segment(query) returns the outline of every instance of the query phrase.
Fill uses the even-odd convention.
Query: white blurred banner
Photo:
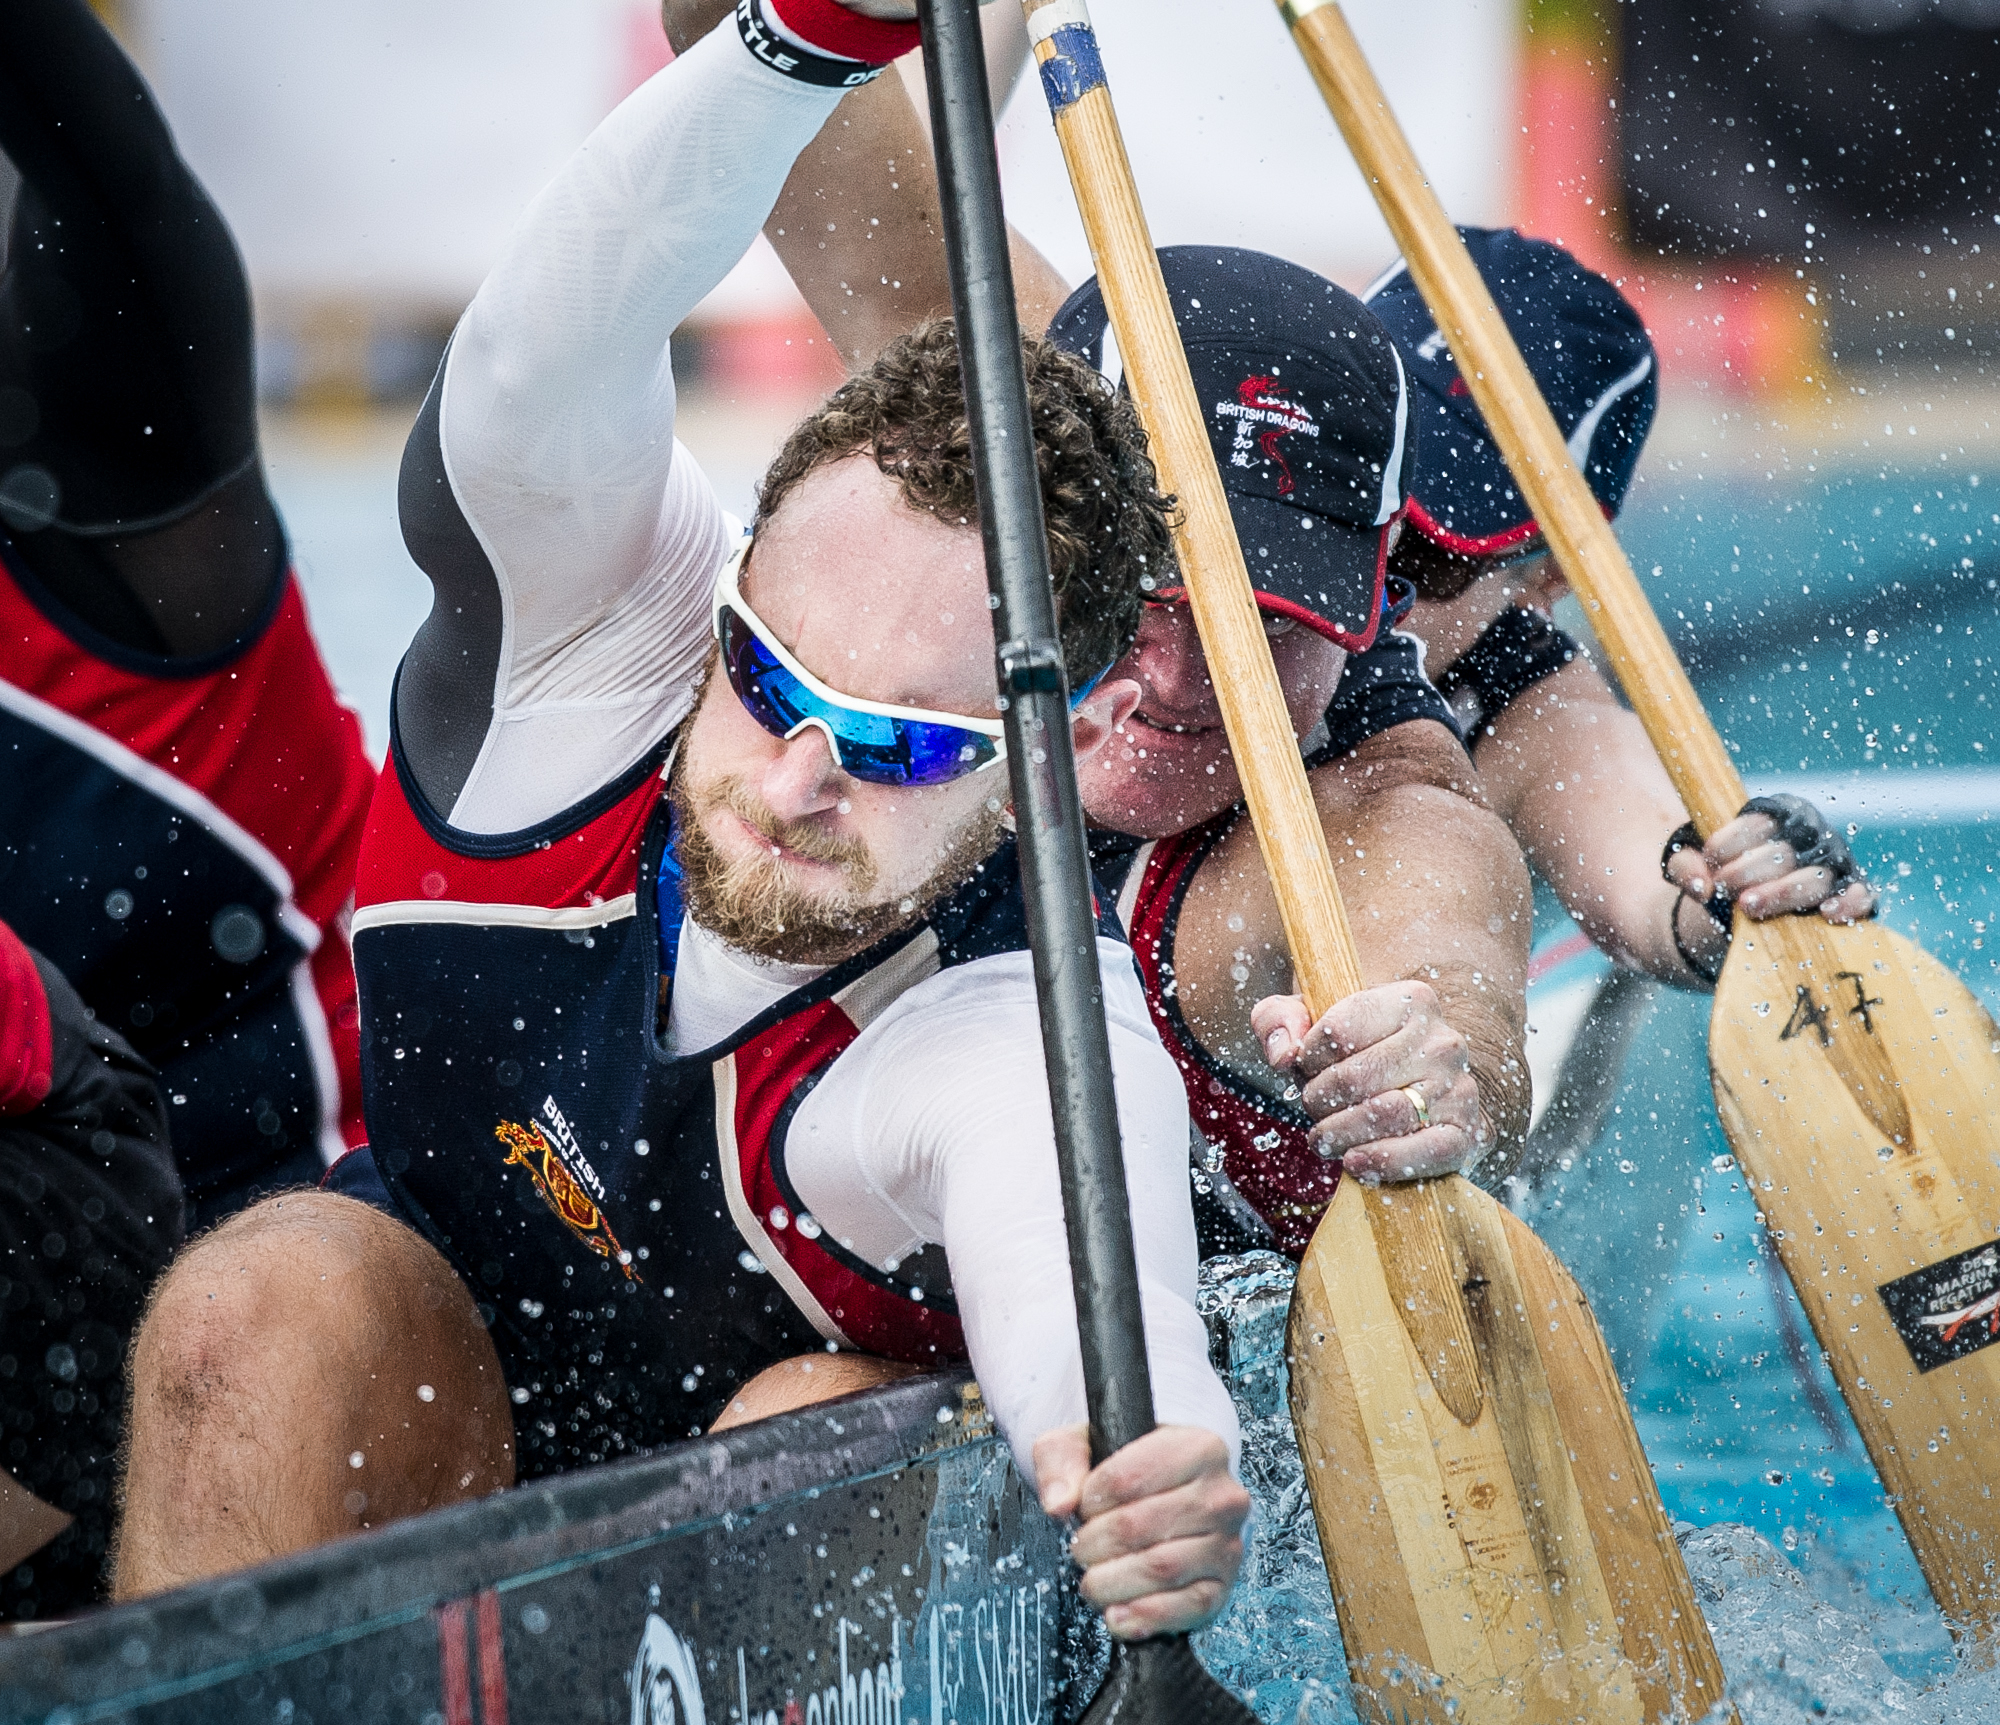
[[[1155,244],[1229,243],[1276,253],[1358,288],[1392,260],[1395,248],[1271,0],[1091,0],[1092,17]],[[1344,9],[1415,148],[1454,219],[1486,225],[1510,219],[1519,0],[1349,0]],[[1087,249],[1041,89],[1024,77],[1000,124],[1006,196],[1013,219],[1073,282],[1090,274]]]
[[[273,5],[255,0],[126,0],[124,34],[158,89],[184,150],[233,225],[262,299],[457,307],[470,295],[521,208],[609,107],[666,57],[655,11],[643,0],[358,0],[336,7]],[[1157,243],[1202,241],[1258,246],[1360,285],[1392,255],[1388,238],[1269,0],[1097,0],[1092,11]],[[1516,100],[1517,0],[1354,0],[1349,15],[1447,205],[1460,220],[1507,220]],[[1015,221],[1073,281],[1089,273],[1086,250],[1038,83],[1023,77],[1000,125],[1006,192]],[[752,256],[703,308],[710,318],[772,316],[794,300],[769,253]]]

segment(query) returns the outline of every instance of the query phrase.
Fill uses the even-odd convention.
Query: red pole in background
[[[1743,260],[1646,259],[1627,250],[1618,170],[1618,43],[1615,7],[1600,0],[1525,0],[1522,17],[1515,183],[1516,223],[1525,233],[1561,243],[1587,265],[1617,283],[1640,312],[1659,351],[1663,384],[1703,386],[1731,397],[1782,397],[1821,391],[1825,383],[1825,318],[1811,281],[1792,270]]]

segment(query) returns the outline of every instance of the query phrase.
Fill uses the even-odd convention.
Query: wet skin
[[[1838,922],[1857,920],[1873,909],[1874,889],[1857,882],[1834,895],[1832,874],[1824,868],[1799,869],[1792,847],[1775,841],[1776,823],[1763,814],[1740,817],[1711,834],[1703,850],[1680,852],[1669,866],[1675,885],[1661,878],[1660,852],[1686,814],[1637,716],[1622,704],[1595,663],[1579,658],[1532,686],[1507,706],[1476,744],[1476,759],[1491,802],[1587,934],[1621,963],[1684,989],[1710,986],[1683,959],[1674,937],[1709,969],[1719,962],[1729,937],[1701,907],[1717,883],[1729,889],[1752,920],[1812,911]],[[1547,555],[1488,572],[1451,601],[1419,603],[1407,627],[1427,641],[1432,665],[1449,665],[1507,605],[1547,612],[1569,589]]]
[[[857,455],[826,464],[803,479],[760,533],[740,580],[744,597],[777,639],[828,686],[862,699],[987,719],[995,714],[993,632],[981,542],[976,531],[910,508],[871,458]],[[713,846],[736,869],[770,871],[807,900],[829,903],[866,882],[857,896],[868,905],[892,906],[921,893],[971,827],[1008,804],[1005,763],[937,785],[913,787],[865,783],[841,772],[824,731],[809,726],[788,740],[771,735],[745,710],[724,677],[711,676],[685,742],[686,791]],[[1076,712],[1072,728],[1079,759],[1090,760],[1140,699],[1136,683],[1111,675]],[[715,802],[709,793],[732,780],[747,792],[755,820]],[[846,953],[820,954],[814,961],[832,962]]]
[[[1222,713],[1189,608],[1183,602],[1146,606],[1135,645],[1113,670],[1113,677],[1135,681],[1143,693],[1137,707],[1085,773],[1082,782],[1086,811],[1094,825],[1147,838],[1167,836],[1203,824],[1243,799],[1241,782],[1222,722]],[[1266,632],[1294,732],[1303,736],[1317,725],[1339,681],[1347,656],[1339,645],[1286,619],[1269,619]]]

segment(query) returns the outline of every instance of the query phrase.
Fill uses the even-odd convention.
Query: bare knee
[[[361,1203],[337,1195],[305,1192],[270,1199],[232,1218],[186,1246],[158,1285],[134,1338],[131,1369],[135,1391],[185,1426],[196,1425],[220,1403],[232,1402],[241,1392],[271,1386],[301,1354],[336,1357],[394,1327],[397,1307],[423,1301],[427,1288],[438,1308],[464,1292],[438,1255],[410,1229]]]
[[[408,1227],[351,1199],[309,1191],[268,1200],[190,1244],[163,1279],[133,1341],[131,1408],[117,1569],[120,1595],[146,1592],[511,1484],[513,1469],[510,1410],[496,1355],[469,1294],[438,1253]]]
[[[875,1356],[848,1352],[820,1353],[797,1356],[768,1367],[748,1381],[710,1428],[712,1432],[726,1430],[913,1375],[920,1368]]]

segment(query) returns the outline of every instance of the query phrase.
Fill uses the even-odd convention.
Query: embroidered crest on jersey
[[[504,1164],[524,1167],[543,1202],[588,1250],[619,1265],[627,1280],[642,1281],[633,1267],[631,1255],[620,1244],[603,1213],[559,1153],[554,1136],[536,1120],[525,1126],[504,1119],[495,1127],[495,1136],[506,1149]]]

